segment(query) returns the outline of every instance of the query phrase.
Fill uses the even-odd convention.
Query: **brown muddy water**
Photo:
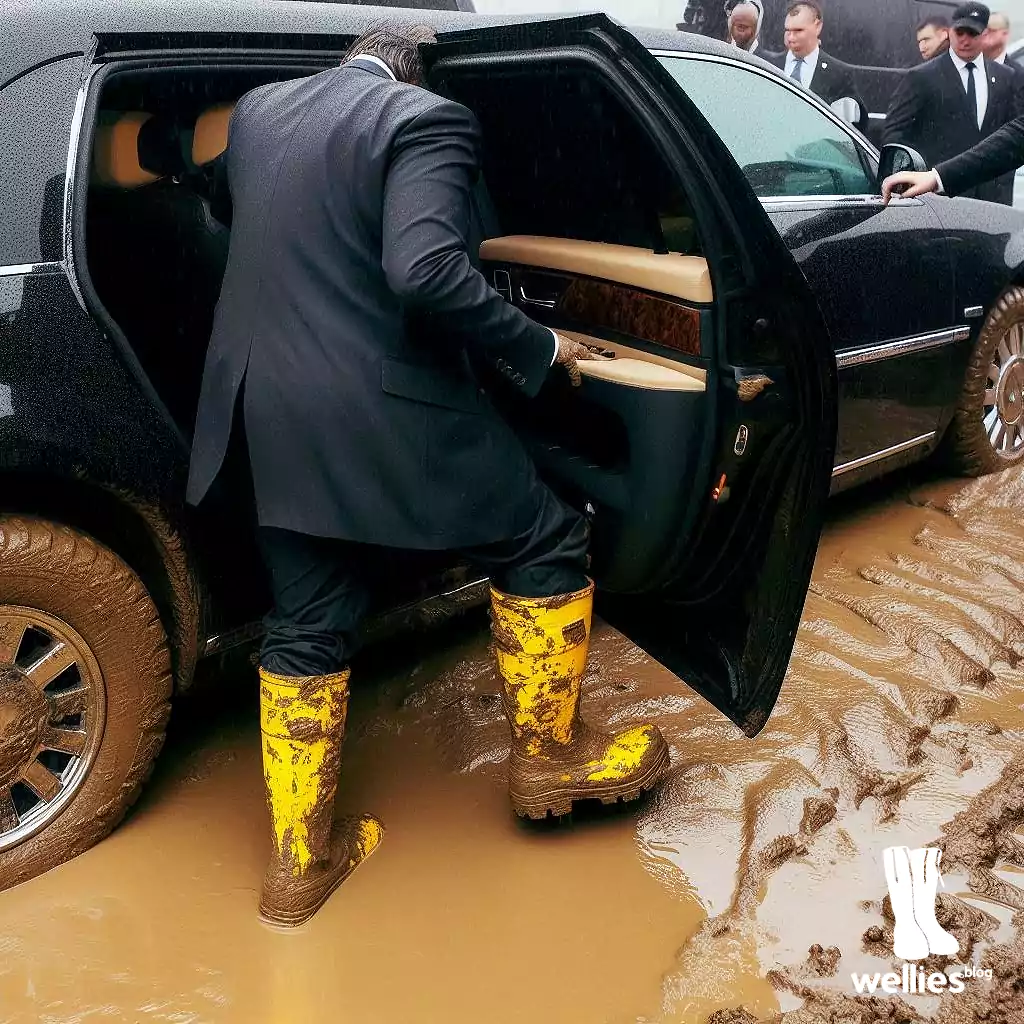
[[[309,925],[289,935],[258,924],[255,901],[269,850],[258,746],[257,689],[252,672],[237,672],[181,707],[173,736],[139,808],[112,837],[78,860],[0,896],[0,1024],[124,1021],[220,1024],[549,1022],[563,1024],[785,1021],[789,1024],[866,1024],[877,1021],[1024,1023],[1024,475],[1009,475],[971,484],[892,485],[884,495],[834,506],[782,700],[764,733],[752,742],[609,627],[597,625],[583,711],[597,724],[654,720],[672,745],[673,773],[657,795],[633,810],[579,816],[562,825],[522,825],[508,811],[502,775],[509,742],[481,619],[427,641],[402,640],[370,654],[358,667],[338,812],[373,811],[386,823],[384,842]],[[962,960],[993,969],[992,979],[968,979],[963,994],[856,996],[850,972],[898,972],[881,850],[897,845],[944,848],[938,920],[959,938]]]

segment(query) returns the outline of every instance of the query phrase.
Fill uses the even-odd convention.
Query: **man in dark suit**
[[[932,14],[919,23],[916,34],[918,48],[922,59],[926,61],[947,53],[949,48],[950,21],[945,15],[937,14]]]
[[[763,53],[764,58],[785,72],[789,77],[820,97],[849,122],[864,132],[868,126],[868,110],[857,88],[853,68],[825,52],[821,47],[821,37],[824,24],[822,10],[816,0],[798,0],[788,6],[785,24],[786,51],[778,54]]]
[[[530,320],[489,286],[467,253],[473,186],[479,174],[480,129],[470,110],[421,88],[424,33],[379,27],[359,40],[344,65],[310,77],[259,87],[240,98],[230,121],[226,167],[232,209],[230,251],[204,374],[190,470],[188,500],[198,504],[221,472],[234,426],[244,426],[261,543],[275,599],[260,664],[263,759],[274,846],[259,905],[265,919],[292,926],[308,919],[381,839],[381,826],[369,817],[332,828],[334,795],[348,698],[349,658],[383,549],[458,550],[491,573],[496,652],[513,736],[508,779],[514,809],[539,817],[582,799],[639,796],[668,768],[668,748],[657,729],[642,725],[614,738],[587,727],[579,716],[580,680],[586,663],[593,594],[587,571],[587,523],[541,483],[522,445],[477,384],[470,367],[470,353],[524,396],[535,396],[558,362],[579,382],[578,359],[590,358],[589,351]]]
[[[951,52],[906,72],[892,102],[883,133],[883,143],[900,143],[916,149],[933,165],[949,160],[971,148],[1016,116],[1018,108],[1018,90],[1013,72],[984,58],[982,51],[982,38],[989,19],[989,9],[979,2],[959,6],[952,16]],[[1014,179],[1011,174],[971,190],[971,197],[1012,205]]]

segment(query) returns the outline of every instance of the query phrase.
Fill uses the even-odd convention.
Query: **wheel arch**
[[[18,469],[0,468],[0,513],[18,513],[51,519],[85,532],[114,551],[140,577],[155,603],[170,644],[175,691],[183,691],[191,684],[199,657],[202,601],[195,559],[189,549],[185,533],[159,505],[119,488],[81,479]]]

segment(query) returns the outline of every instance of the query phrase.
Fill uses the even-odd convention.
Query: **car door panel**
[[[640,366],[649,383],[596,371],[575,390],[557,373],[533,403],[511,400],[506,412],[529,445],[548,481],[582,509],[593,509],[594,561],[602,612],[610,622],[703,694],[752,736],[763,726],[778,696],[800,616],[823,518],[835,440],[835,365],[827,330],[809,288],[737,166],[702,116],[638,41],[601,14],[441,35],[428,72],[434,87],[476,110],[486,141],[485,177],[502,179],[504,133],[515,134],[516,89],[551,74],[564,101],[572,74],[587,76],[624,108],[655,146],[692,201],[708,271],[676,251],[611,252],[601,240],[583,262],[553,256],[578,247],[560,238],[510,251],[499,244],[483,251],[482,265],[499,291],[541,322],[594,339],[605,348],[688,378],[685,388],[650,387],[655,370]],[[519,161],[530,181],[504,181],[504,188],[532,187],[543,201],[542,169],[566,150],[561,146]],[[593,105],[575,111],[568,127],[594,120]],[[680,238],[691,229],[683,216],[670,225]],[[538,118],[554,116],[541,104]]]
[[[839,376],[840,400],[836,461],[837,480],[863,461],[911,440],[932,436],[956,388],[950,362],[955,323],[952,289],[942,285],[952,279],[949,249],[942,226],[927,205],[917,200],[896,200],[888,208],[873,196],[803,202],[765,201],[769,214],[819,299],[835,343]]]
[[[754,66],[726,58],[665,52],[659,55],[681,86],[691,90],[741,167],[818,299],[836,347],[840,389],[836,478],[838,487],[856,478],[845,474],[867,465],[884,465],[890,451],[912,443],[932,444],[945,407],[956,390],[952,343],[958,329],[953,303],[952,264],[946,234],[928,202],[897,199],[887,208],[877,194],[875,160],[848,127],[792,82]]]
[[[564,497],[578,507],[595,506],[592,552],[594,568],[604,587],[623,593],[646,591],[665,573],[669,548],[691,514],[692,494],[688,482],[700,473],[700,445],[665,445],[665,439],[703,436],[707,428],[707,368],[701,365],[702,309],[679,298],[690,294],[707,301],[713,294],[705,259],[656,253],[630,247],[559,238],[508,236],[489,239],[480,246],[481,267],[498,290],[531,316],[594,348],[602,360],[580,364],[584,378],[578,390],[555,375],[537,399],[527,404],[506,400],[502,409],[524,437],[541,472]]]

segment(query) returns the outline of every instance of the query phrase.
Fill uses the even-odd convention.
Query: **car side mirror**
[[[832,102],[830,106],[833,111],[849,125],[856,127],[861,119],[861,106],[856,100],[850,97],[843,97]]]
[[[882,183],[892,174],[910,171],[921,172],[929,170],[929,166],[920,153],[910,147],[900,144],[886,144],[881,150],[879,165],[877,187],[880,195]]]

